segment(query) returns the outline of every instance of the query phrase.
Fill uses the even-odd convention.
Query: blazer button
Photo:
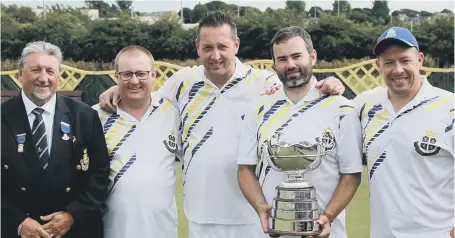
[[[77,170],[81,170],[81,165],[77,165],[76,168]]]
[[[66,192],[70,192],[71,189],[68,187],[67,189],[66,187]]]
[[[22,187],[21,190],[22,192],[26,192],[27,191],[25,187]]]
[[[9,166],[8,165],[4,165],[4,169],[8,170]]]

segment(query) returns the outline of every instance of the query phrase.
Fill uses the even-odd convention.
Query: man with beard
[[[242,195],[237,182],[237,159],[239,144],[238,139],[241,133],[244,116],[249,111],[248,104],[257,98],[273,85],[279,81],[273,72],[253,68],[244,64],[236,57],[239,47],[240,41],[237,35],[237,27],[228,14],[217,11],[208,14],[199,24],[197,31],[196,48],[203,65],[191,67],[185,67],[174,74],[159,91],[162,95],[171,100],[178,109],[181,116],[178,126],[182,141],[184,164],[183,172],[184,194],[184,210],[189,222],[189,238],[234,238],[243,237],[254,238],[263,235],[255,212]],[[338,94],[336,87],[343,85],[337,80],[326,80],[324,84],[335,86],[326,88],[331,93]],[[109,103],[111,95],[107,94],[108,100],[100,100]]]
[[[454,217],[454,98],[454,94],[431,85],[425,76],[419,74],[424,60],[424,55],[420,52],[417,40],[407,28],[393,27],[384,32],[378,39],[373,52],[377,57],[376,64],[386,86],[367,91],[357,96],[355,100],[362,126],[363,142],[363,152],[368,163],[368,178],[370,191],[371,225],[370,238],[392,237],[409,238],[438,237],[453,237]]]
[[[238,182],[242,192],[259,216],[264,232],[269,232],[269,223],[271,204],[275,195],[275,187],[287,179],[286,173],[273,170],[267,161],[260,161],[264,142],[268,141],[275,132],[281,132],[283,141],[293,144],[303,141],[313,143],[324,138],[320,136],[326,132],[334,136],[333,150],[327,153],[319,167],[315,170],[305,173],[305,178],[315,186],[320,215],[318,221],[322,229],[320,237],[328,237],[343,238],[347,237],[345,229],[345,217],[344,210],[353,197],[360,183],[362,166],[361,161],[361,146],[360,123],[356,112],[348,100],[341,96],[322,95],[316,88],[316,79],[312,74],[312,67],[316,61],[316,54],[310,37],[306,31],[299,27],[286,27],[277,32],[271,42],[271,49],[275,69],[283,85],[275,94],[262,96],[251,111],[245,116],[246,127],[242,132],[238,162]]]

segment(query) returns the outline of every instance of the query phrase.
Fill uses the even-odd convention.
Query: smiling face
[[[285,41],[281,42],[278,44],[273,45],[273,52],[276,72],[285,87],[290,88],[296,88],[305,86],[310,80],[312,76],[312,67],[315,63],[317,58],[315,50],[313,50],[309,53],[304,39],[299,36],[294,36]]]
[[[22,85],[22,90],[27,97],[38,106],[42,106],[54,96],[58,88],[59,84],[60,68],[58,59],[54,56],[48,54],[35,52],[28,54],[25,59],[24,64],[19,70],[19,76],[18,78]]]
[[[116,75],[118,81],[119,91],[122,101],[135,103],[142,102],[146,100],[150,100],[150,96],[155,78],[155,73],[153,69],[153,62],[149,55],[139,50],[133,50],[124,51],[119,57]]]
[[[384,80],[391,94],[404,96],[417,94],[421,84],[420,73],[419,71],[423,64],[424,55],[418,51],[415,47],[406,47],[399,45],[392,45],[381,52],[376,62],[378,69]]]
[[[209,77],[212,76],[217,77],[224,76],[229,77],[234,73],[235,69],[236,56],[239,46],[239,40],[233,33],[231,28],[228,24],[224,24],[218,27],[212,26],[205,26],[200,29],[199,38],[196,42],[197,52]]]

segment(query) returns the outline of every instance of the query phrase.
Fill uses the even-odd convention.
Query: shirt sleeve
[[[276,73],[274,73],[270,71],[264,70],[263,74],[261,76],[263,81],[262,88],[260,91],[260,95],[265,94],[266,90],[270,88],[274,85],[278,85],[282,86],[282,82],[279,79]]]
[[[251,109],[246,114],[243,122],[240,139],[239,152],[237,163],[240,165],[256,165],[259,160],[257,153],[257,147],[258,145],[256,128],[257,122],[257,118],[254,112],[254,106],[257,103],[252,103]]]
[[[340,112],[338,118],[338,133],[336,154],[340,167],[340,172],[343,174],[353,173],[357,173],[362,171],[362,149],[361,126],[359,118],[357,113],[355,109],[352,104],[347,103],[339,107]]]

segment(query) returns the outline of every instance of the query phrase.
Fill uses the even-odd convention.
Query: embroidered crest
[[[84,149],[83,152],[83,157],[80,161],[81,167],[83,171],[87,171],[89,167],[89,158],[87,153],[87,149]]]
[[[422,137],[421,141],[418,141],[414,142],[414,145],[416,152],[423,156],[432,156],[438,154],[440,150],[440,147],[436,145],[437,141],[436,138],[436,133],[430,130],[427,130],[425,135]]]
[[[167,149],[172,153],[176,153],[178,148],[176,141],[175,132],[172,130],[168,136],[168,139],[163,141],[164,144]]]
[[[322,135],[321,139],[321,143],[325,148],[326,151],[330,151],[334,149],[337,145],[334,133],[332,131],[330,128],[325,128],[325,130]]]

